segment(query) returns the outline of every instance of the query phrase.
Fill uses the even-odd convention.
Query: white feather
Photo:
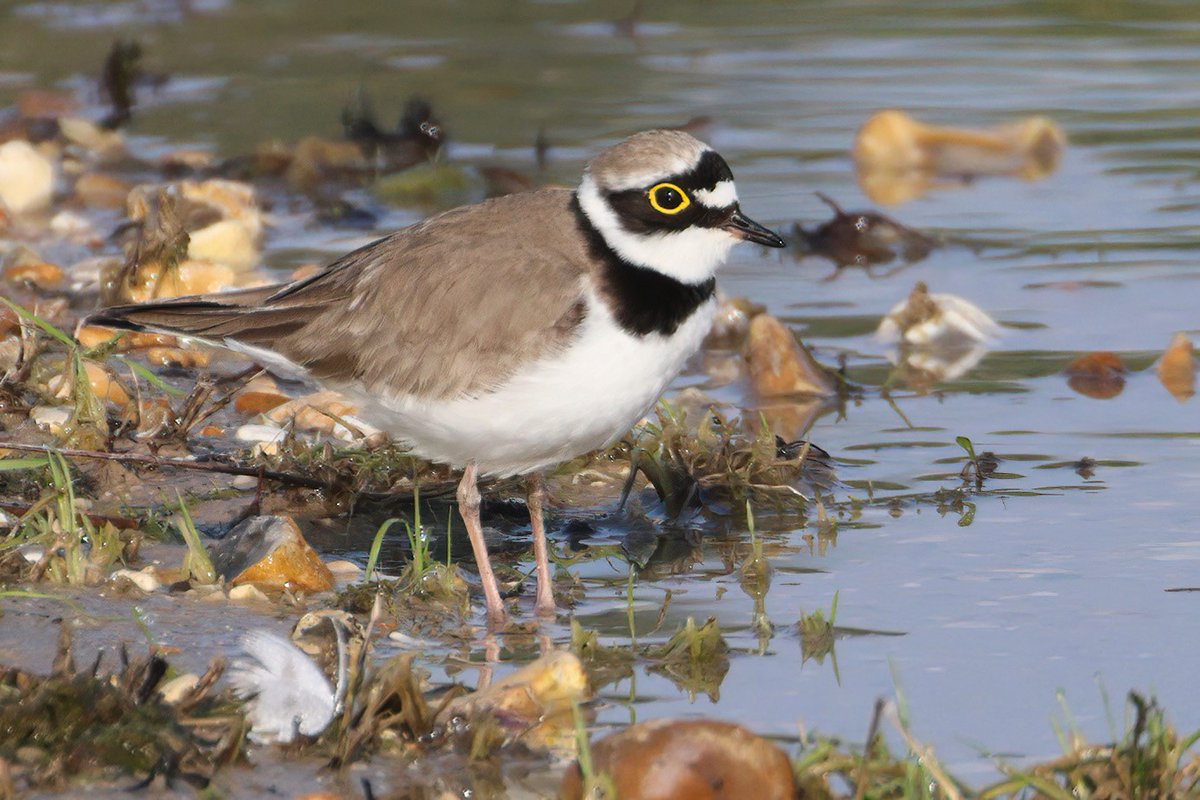
[[[286,637],[266,630],[254,630],[242,637],[241,644],[249,659],[235,661],[229,673],[230,681],[239,697],[249,698],[247,717],[251,725],[251,740],[262,743],[289,743],[298,735],[317,736],[332,722],[338,703],[338,694],[318,666]]]

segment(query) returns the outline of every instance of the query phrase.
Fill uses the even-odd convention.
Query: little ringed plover
[[[119,329],[168,332],[243,352],[271,370],[309,380],[344,393],[361,405],[360,418],[409,446],[416,455],[463,469],[457,500],[477,561],[490,621],[502,621],[505,613],[484,541],[479,512],[478,475],[526,475],[538,579],[536,607],[540,614],[555,610],[542,512],[545,468],[614,442],[652,407],[708,333],[715,308],[715,272],[739,240],[783,248],[782,238],[742,214],[731,171],[720,155],[685,132],[658,130],[636,134],[598,154],[589,164],[577,190],[550,188],[507,196],[447,211],[348,254],[312,276],[289,284],[108,308],[89,321]]]

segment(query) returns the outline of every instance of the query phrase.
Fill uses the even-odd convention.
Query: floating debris
[[[1063,371],[1068,377],[1068,385],[1078,393],[1096,399],[1109,399],[1118,395],[1123,391],[1125,384],[1125,376],[1128,371],[1123,361],[1117,354],[1107,351],[1102,351],[1079,356],[1068,363]]]
[[[1013,175],[1029,180],[1044,178],[1056,169],[1066,144],[1066,137],[1055,123],[1045,117],[1035,117],[985,130],[971,130],[940,127],[919,122],[901,110],[885,110],[872,115],[856,133],[853,151],[861,188],[875,203],[896,204],[919,196],[948,178],[962,180],[981,175]]]
[[[876,211],[847,211],[825,194],[818,192],[817,196],[833,210],[834,218],[810,230],[796,224],[793,229],[795,238],[800,244],[799,255],[816,255],[826,258],[839,266],[868,266],[889,263],[900,257],[907,263],[914,263],[922,260],[941,244],[937,239],[906,226]]]
[[[952,350],[984,343],[998,336],[1000,328],[984,311],[968,301],[955,295],[940,293],[930,293],[925,282],[918,282],[907,299],[893,307],[882,320],[876,332],[876,337],[885,342],[935,349]]]

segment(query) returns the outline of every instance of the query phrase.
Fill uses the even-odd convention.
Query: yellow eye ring
[[[664,182],[653,186],[647,193],[648,200],[653,208],[663,214],[672,215],[678,214],[690,206],[691,200],[683,189],[674,184]],[[670,204],[675,201],[674,207]]]

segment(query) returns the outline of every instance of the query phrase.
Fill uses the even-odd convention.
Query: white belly
[[[421,457],[459,467],[474,459],[482,473],[503,476],[519,474],[550,466],[612,443],[648,412],[697,349],[710,328],[716,301],[708,301],[671,335],[630,336],[616,324],[604,303],[590,298],[587,313],[576,340],[569,348],[527,366],[496,391],[432,403],[410,395],[367,399],[359,417],[412,447]]]

